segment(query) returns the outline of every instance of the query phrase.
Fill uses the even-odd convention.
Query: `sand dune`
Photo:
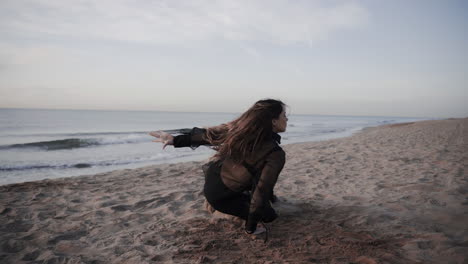
[[[351,137],[326,141],[286,145],[287,162],[275,190],[281,201],[275,205],[281,217],[270,226],[269,241],[264,244],[263,237],[251,237],[243,234],[242,221],[218,213],[212,214],[205,210],[202,192],[203,180],[200,161],[160,165],[130,170],[123,170],[94,175],[0,186],[0,263],[262,263],[468,263],[468,153],[468,118],[388,125],[367,129]]]

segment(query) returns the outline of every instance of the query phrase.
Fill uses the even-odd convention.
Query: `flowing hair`
[[[282,101],[271,99],[264,99],[257,102],[252,106],[238,118],[224,125],[222,130],[207,128],[207,139],[212,145],[216,146],[217,152],[215,159],[223,159],[228,157],[237,162],[242,162],[252,155],[252,154],[260,144],[272,138],[273,129],[272,120],[279,118],[285,106]]]

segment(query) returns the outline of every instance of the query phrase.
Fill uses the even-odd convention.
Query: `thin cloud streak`
[[[355,3],[349,2],[340,2],[334,6],[325,5],[320,1],[298,1],[293,4],[285,0],[267,0],[211,1],[207,0],[187,1],[167,0],[138,2],[138,7],[133,1],[117,0],[113,1],[107,0],[95,1],[91,0],[71,1],[43,0],[31,0],[27,1],[1,1],[0,6],[0,32],[15,34],[44,33],[61,36],[162,44],[182,44],[193,41],[227,40],[232,41],[258,41],[282,45],[297,44],[311,44],[324,38],[336,31],[355,28],[367,24],[368,14],[366,9]]]

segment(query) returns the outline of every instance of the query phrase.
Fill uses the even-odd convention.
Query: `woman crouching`
[[[158,139],[154,142],[162,142],[164,146],[171,145],[175,147],[190,147],[195,148],[201,145],[211,145],[217,152],[208,164],[204,165],[205,177],[204,193],[207,201],[214,209],[223,213],[240,217],[246,221],[245,230],[247,234],[260,234],[266,230],[256,224],[263,222],[268,223],[274,221],[278,216],[270,203],[276,200],[273,191],[279,175],[285,163],[285,153],[279,145],[281,137],[277,134],[285,131],[288,119],[285,112],[285,104],[278,100],[268,99],[258,101],[238,118],[226,124],[204,129],[194,127],[190,133],[176,136],[160,131],[149,133]]]

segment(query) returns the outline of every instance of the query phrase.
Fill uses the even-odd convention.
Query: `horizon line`
[[[221,112],[211,111],[213,112],[207,111],[177,111],[171,110],[173,111],[165,110],[142,110],[120,109],[88,109],[66,108],[36,108],[14,107],[0,107],[0,110],[50,110],[54,110],[61,111],[59,110],[70,111],[103,111],[120,112],[118,111],[125,112],[154,112],[177,113],[198,113],[203,114],[201,113],[216,114],[240,114],[243,112]],[[382,115],[363,115],[341,114],[310,114],[299,113],[291,115],[302,116],[331,116],[354,117],[389,117],[412,118],[422,118],[427,119],[442,118],[440,117],[416,116],[404,116]],[[445,118],[457,118],[455,117],[442,117]]]

